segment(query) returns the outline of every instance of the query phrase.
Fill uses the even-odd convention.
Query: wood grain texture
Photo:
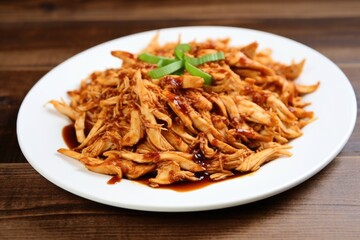
[[[213,0],[207,0],[205,5],[202,0],[185,0],[180,3],[175,0],[162,1],[161,4],[156,2],[143,0],[137,1],[83,1],[79,0],[75,1],[40,1],[19,1],[3,4],[3,13],[0,20],[4,22],[26,22],[30,21],[34,22],[53,21],[104,21],[115,20],[120,21],[159,20],[200,19],[229,19],[233,20],[238,18],[247,19],[298,18],[302,19],[307,18],[316,19],[331,16],[335,18],[348,17],[360,17],[359,11],[360,5],[359,1],[309,1],[268,1],[264,0],[254,2],[249,0],[240,2],[235,0],[230,0],[221,2]]]
[[[47,238],[62,233],[60,239],[66,239],[77,236],[96,238],[96,237],[139,238],[143,237],[145,233],[151,238],[155,236],[159,239],[179,239],[179,237],[188,237],[192,239],[226,239],[233,238],[270,236],[276,238],[290,238],[295,235],[300,235],[305,238],[310,237],[355,239],[360,233],[358,229],[352,227],[360,224],[357,212],[352,210],[360,205],[358,194],[360,190],[360,177],[356,177],[349,181],[345,176],[356,176],[360,165],[360,157],[337,158],[316,176],[297,187],[279,195],[251,204],[227,209],[192,213],[153,213],[128,210],[106,206],[83,199],[66,192],[50,183],[41,177],[27,164],[6,164],[0,165],[0,183],[2,187],[0,191],[0,228],[8,230],[5,238],[10,237],[15,231],[24,232],[32,228],[32,238]],[[348,186],[352,191],[347,190],[344,185]],[[77,234],[72,225],[76,225]],[[208,229],[217,229],[216,233]]]
[[[79,0],[71,1],[39,0],[23,1],[0,1],[0,239],[102,239],[106,238],[121,239],[246,239],[251,238],[270,239],[358,239],[360,222],[360,124],[358,120],[352,135],[342,151],[331,163],[316,175],[293,189],[264,200],[241,206],[220,210],[186,213],[158,213],[129,210],[103,205],[74,195],[54,185],[42,177],[28,164],[19,147],[16,135],[16,119],[19,107],[26,94],[38,80],[54,67],[75,54],[103,42],[138,32],[168,27],[202,25],[219,25],[251,28],[278,34],[305,44],[327,56],[341,68],[350,80],[359,101],[360,85],[360,1],[343,0],[315,1],[310,0],[296,1],[275,0],[243,1],[230,0],[216,1],[185,0],[180,2],[173,0],[163,1],[145,0],[133,1],[127,0],[113,1]]]

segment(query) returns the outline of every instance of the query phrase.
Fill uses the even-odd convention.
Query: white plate
[[[351,134],[355,125],[357,109],[355,94],[349,81],[339,68],[327,58],[310,48],[292,40],[272,34],[254,30],[228,27],[185,27],[165,29],[160,30],[160,42],[176,41],[180,33],[184,43],[195,39],[199,41],[216,37],[230,37],[233,45],[245,44],[257,41],[260,45],[260,49],[271,48],[275,59],[287,63],[293,60],[299,61],[306,57],[306,63],[303,73],[297,82],[304,84],[313,84],[320,80],[320,88],[313,94],[306,96],[306,100],[313,104],[306,109],[313,110],[319,119],[303,129],[304,135],[291,142],[293,158],[281,158],[263,166],[260,170],[245,177],[237,178],[214,184],[201,189],[188,192],[179,192],[163,189],[155,189],[126,180],[113,185],[108,185],[109,176],[94,173],[89,171],[78,161],[62,156],[55,151],[59,148],[66,146],[61,135],[62,128],[69,123],[68,119],[58,114],[47,102],[52,99],[67,99],[66,92],[79,86],[80,81],[96,70],[103,70],[107,68],[120,66],[120,61],[109,54],[111,50],[123,50],[136,53],[143,49],[157,31],[149,31],[120,38],[96,46],[74,56],[53,69],[35,84],[24,100],[19,111],[17,122],[17,135],[22,152],[31,165],[44,177],[61,188],[80,196],[98,202],[119,207],[139,210],[172,212],[205,210],[223,208],[253,202],[277,194],[295,186],[306,180],[321,170],[341,151]]]

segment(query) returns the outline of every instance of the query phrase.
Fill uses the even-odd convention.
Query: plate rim
[[[44,75],[33,85],[24,98],[19,109],[16,122],[16,132],[20,148],[26,159],[37,172],[52,183],[68,192],[93,201],[117,207],[137,210],[163,212],[180,212],[199,211],[217,209],[245,204],[267,198],[288,190],[302,183],[318,173],[332,161],[343,149],[351,135],[355,127],[357,118],[357,104],[355,92],[350,81],[338,66],[323,54],[304,44],[283,36],[268,32],[253,29],[227,26],[187,26],[183,27],[176,27],[157,29],[140,32],[124,36],[101,43],[80,52],[58,64]],[[260,34],[271,35],[278,38],[295,43],[312,51],[319,55],[335,67],[338,72],[343,75],[342,77],[347,80],[348,87],[352,90],[353,106],[355,110],[352,111],[351,126],[344,135],[338,148],[330,152],[326,161],[321,161],[319,165],[313,166],[313,170],[307,172],[304,176],[300,176],[290,184],[285,183],[283,187],[278,187],[276,191],[271,191],[263,193],[261,196],[255,196],[244,201],[236,202],[226,202],[221,204],[187,207],[184,208],[180,206],[176,207],[166,207],[142,206],[127,204],[129,205],[123,204],[120,205],[114,202],[106,201],[82,194],[77,193],[60,183],[56,182],[43,171],[35,162],[31,161],[31,157],[28,152],[24,152],[24,143],[21,134],[21,118],[23,111],[24,103],[29,99],[31,95],[38,87],[45,78],[53,71],[61,66],[66,62],[99,47],[105,44],[109,44],[112,42],[118,41],[125,38],[130,38],[140,36],[144,34],[155,33],[157,30],[161,32],[170,30],[195,29],[197,28],[206,29],[204,28],[212,29],[216,28],[221,29],[230,29],[237,31],[251,31]]]

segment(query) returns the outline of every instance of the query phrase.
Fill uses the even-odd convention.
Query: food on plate
[[[93,72],[90,76],[82,81],[79,88],[68,92],[70,102],[51,100],[50,102],[58,112],[67,116],[73,121],[78,145],[74,149],[62,148],[57,151],[81,162],[90,170],[99,173],[117,176],[118,178],[137,179],[147,175],[150,187],[157,187],[183,181],[200,181],[205,174],[215,181],[225,179],[239,172],[244,173],[256,171],[265,163],[283,156],[291,156],[289,141],[299,137],[303,134],[301,129],[315,119],[313,112],[305,109],[310,103],[303,100],[304,95],[314,92],[320,83],[308,86],[296,84],[295,79],[301,74],[305,60],[287,65],[272,59],[270,50],[258,51],[258,43],[254,42],[244,46],[232,46],[229,38],[221,39],[211,39],[201,42],[193,41],[188,43],[174,42],[159,44],[157,35],[140,55],[123,51],[111,51],[112,55],[122,60],[121,67]]]

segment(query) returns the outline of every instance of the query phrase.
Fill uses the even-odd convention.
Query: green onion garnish
[[[155,69],[149,72],[149,75],[153,78],[155,79],[160,78],[166,75],[168,75],[179,70],[184,67],[184,61],[180,60],[169,64],[165,66]]]
[[[150,77],[155,79],[160,78],[166,75],[173,74],[180,75],[183,73],[184,69],[192,75],[197,76],[203,78],[206,85],[211,85],[212,81],[212,76],[209,74],[196,67],[197,66],[208,62],[221,60],[225,58],[224,53],[220,52],[209,54],[196,58],[185,56],[185,53],[191,50],[191,46],[188,44],[180,44],[175,47],[174,54],[175,58],[170,58],[159,56],[154,55],[146,53],[139,55],[139,59],[149,63],[155,64],[159,67],[149,72]]]
[[[208,54],[197,58],[193,58],[185,56],[185,60],[195,66],[197,66],[203,64],[207,62],[213,61],[217,61],[225,58],[225,57],[223,52],[216,52],[218,53]]]
[[[212,83],[212,76],[209,74],[205,72],[200,69],[195,67],[195,66],[188,62],[185,62],[185,68],[191,75],[200,77],[204,79],[204,83],[207,85],[211,85]]]
[[[141,53],[143,54],[139,55],[139,59],[145,62],[151,63],[153,64],[157,64],[159,66],[164,66],[173,62],[177,61],[176,59],[164,57],[154,55],[147,53]]]
[[[176,58],[180,60],[181,59],[183,59],[184,55],[184,53],[190,51],[191,49],[190,45],[188,44],[180,44],[175,47],[175,50],[174,54]]]

